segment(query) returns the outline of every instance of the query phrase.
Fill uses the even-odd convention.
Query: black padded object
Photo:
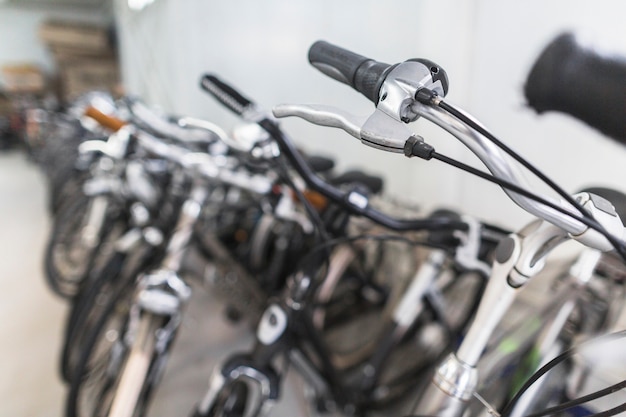
[[[455,230],[442,230],[440,231],[434,231],[429,233],[427,241],[432,244],[445,246],[452,247],[457,247],[460,243],[459,239],[455,235]],[[429,218],[448,218],[457,221],[461,221],[461,217],[458,213],[451,210],[443,209],[438,209],[430,214]]]
[[[351,170],[353,171],[348,171],[330,180],[329,182],[334,185],[356,184],[360,184],[366,187],[371,193],[376,194],[382,191],[384,184],[383,178],[376,176],[371,176],[366,174],[361,171],[355,170]]]
[[[626,222],[626,194],[616,190],[604,187],[589,187],[582,190],[584,192],[592,193],[601,197],[611,202],[615,208],[616,212],[621,217],[622,222]]]
[[[543,51],[532,68],[525,84],[524,92],[529,105],[539,113],[547,111],[557,111],[566,113],[577,118],[626,145],[626,57],[602,55],[594,50],[580,46],[573,34],[565,32],[552,41]]]
[[[311,170],[317,173],[322,173],[327,172],[333,169],[335,165],[335,163],[333,159],[315,155],[311,156],[306,156],[306,161],[309,166]]]

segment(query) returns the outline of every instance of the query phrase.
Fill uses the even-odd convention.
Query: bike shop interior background
[[[450,79],[450,100],[472,113],[503,140],[571,192],[588,185],[605,185],[624,190],[626,150],[570,117],[554,114],[538,116],[524,106],[522,89],[528,70],[542,47],[562,31],[572,30],[609,53],[626,55],[625,3],[619,0],[583,1],[556,0],[502,1],[496,0],[390,1],[363,0],[290,2],[285,1],[139,0],[0,0],[0,68],[34,67],[49,79],[59,70],[59,55],[54,55],[42,39],[41,27],[52,19],[93,24],[99,27],[111,25],[116,29],[121,79],[125,91],[169,112],[206,118],[228,129],[238,121],[199,89],[198,82],[203,71],[216,72],[268,109],[279,103],[325,103],[365,116],[373,107],[363,96],[315,71],[306,60],[308,48],[315,40],[322,39],[384,62],[393,63],[416,57],[429,58],[444,67]],[[41,257],[50,224],[44,206],[44,180],[19,152],[13,151],[0,155],[0,274],[4,279],[0,305],[2,344],[0,348],[0,415],[60,417],[64,392],[56,373],[56,363],[65,306],[46,291],[41,273]],[[297,120],[286,120],[283,125],[303,148],[335,157],[343,167],[360,166],[385,177],[388,194],[413,201],[427,210],[436,206],[463,207],[464,211],[514,229],[530,218],[505,197],[498,188],[438,163],[413,160],[367,148],[341,131],[312,126]],[[478,161],[443,131],[420,121],[412,127],[439,151],[479,166]]]

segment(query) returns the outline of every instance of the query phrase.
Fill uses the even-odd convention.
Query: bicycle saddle
[[[371,193],[376,194],[380,193],[382,191],[384,184],[382,177],[369,175],[357,170],[350,170],[330,180],[330,183],[334,185],[355,184],[359,184],[365,186]]]
[[[318,173],[322,173],[327,172],[333,169],[335,165],[335,161],[333,159],[317,155],[309,155],[305,156],[307,164],[308,164],[312,171]]]

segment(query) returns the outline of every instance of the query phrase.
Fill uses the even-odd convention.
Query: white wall
[[[352,90],[325,77],[309,66],[306,59],[308,47],[317,39],[324,39],[385,62],[393,63],[414,57],[425,57],[437,62],[447,70],[451,83],[450,99],[475,115],[505,141],[571,191],[590,184],[610,185],[626,190],[620,179],[626,174],[626,151],[566,116],[550,115],[537,117],[523,105],[522,88],[525,75],[540,49],[561,29],[579,29],[596,35],[599,40],[611,42],[624,53],[626,3],[619,0],[604,0],[594,3],[566,0],[531,0],[520,2],[493,0],[444,0],[438,1],[398,0],[391,2],[360,0],[289,2],[275,0],[257,1],[158,0],[141,12],[129,11],[124,0],[115,0],[115,11],[120,30],[123,73],[128,90],[169,111],[207,118],[230,128],[237,120],[198,89],[198,80],[203,71],[215,71],[265,107],[284,102],[313,102],[337,105],[359,115],[372,111],[372,105]],[[529,217],[505,198],[499,189],[435,162],[412,160],[367,148],[343,132],[311,126],[301,121],[287,120],[284,127],[306,148],[337,156],[344,166],[359,165],[386,176],[389,193],[411,198],[429,207],[444,204],[513,227],[519,226]],[[421,120],[412,126],[441,152],[480,166],[476,159],[449,136]]]

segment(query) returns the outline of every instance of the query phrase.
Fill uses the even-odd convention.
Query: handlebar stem
[[[474,319],[459,349],[442,362],[437,369],[430,385],[415,410],[420,414],[450,417],[459,417],[466,408],[466,402],[470,400],[476,389],[479,379],[477,365],[495,329],[501,322],[522,287],[531,277],[536,275],[543,267],[543,258],[551,248],[567,239],[567,234],[559,228],[543,220],[535,220],[520,231],[502,240],[495,251],[495,258],[487,286]]]

